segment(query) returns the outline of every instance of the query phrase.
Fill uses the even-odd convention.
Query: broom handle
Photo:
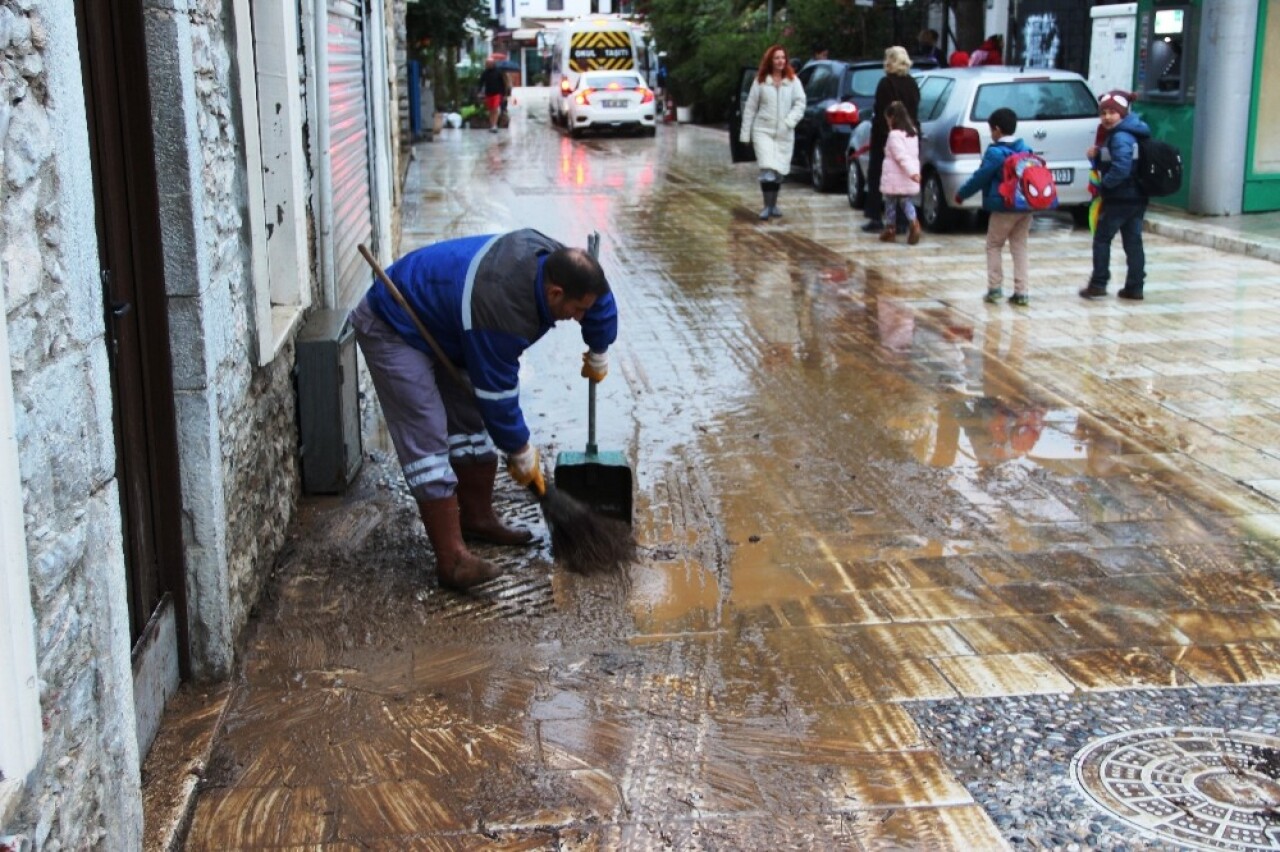
[[[589,386],[589,409],[587,455],[592,456],[596,455],[598,451],[596,440],[596,388],[597,382],[588,378]]]
[[[464,388],[468,386],[456,368],[448,358],[398,288],[386,274],[364,244],[358,244],[358,250],[397,303],[406,313],[414,324],[419,333],[431,348],[437,359],[460,387]]]

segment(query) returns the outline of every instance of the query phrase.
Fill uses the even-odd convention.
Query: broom
[[[538,502],[551,534],[553,556],[571,572],[585,575],[601,573],[621,573],[635,559],[636,545],[630,526],[618,520],[600,515],[576,499],[548,484],[541,493],[534,483],[527,487]],[[470,391],[470,386],[445,354],[398,288],[386,274],[364,244],[358,244],[358,250],[396,302],[406,313],[450,377],[461,387]]]

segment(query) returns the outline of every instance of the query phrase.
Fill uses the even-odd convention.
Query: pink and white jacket
[[[886,144],[880,184],[881,194],[887,196],[915,196],[920,190],[920,183],[912,180],[911,176],[920,174],[919,149],[919,136],[908,137],[904,131],[895,129],[890,131]]]

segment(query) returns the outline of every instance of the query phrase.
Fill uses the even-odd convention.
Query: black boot
[[[773,183],[772,196],[769,203],[770,216],[776,218],[780,217],[784,214],[777,205],[777,201],[780,190],[780,183]]]
[[[771,182],[761,184],[763,200],[764,205],[759,215],[759,219],[763,221],[769,219],[777,198],[777,184]]]

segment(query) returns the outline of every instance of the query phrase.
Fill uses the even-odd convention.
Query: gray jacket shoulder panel
[[[495,331],[514,335],[531,342],[541,334],[541,321],[537,297],[533,284],[536,278],[540,258],[561,247],[560,243],[532,229],[525,229],[504,235],[495,240],[477,268],[471,300],[472,329],[478,331]]]

